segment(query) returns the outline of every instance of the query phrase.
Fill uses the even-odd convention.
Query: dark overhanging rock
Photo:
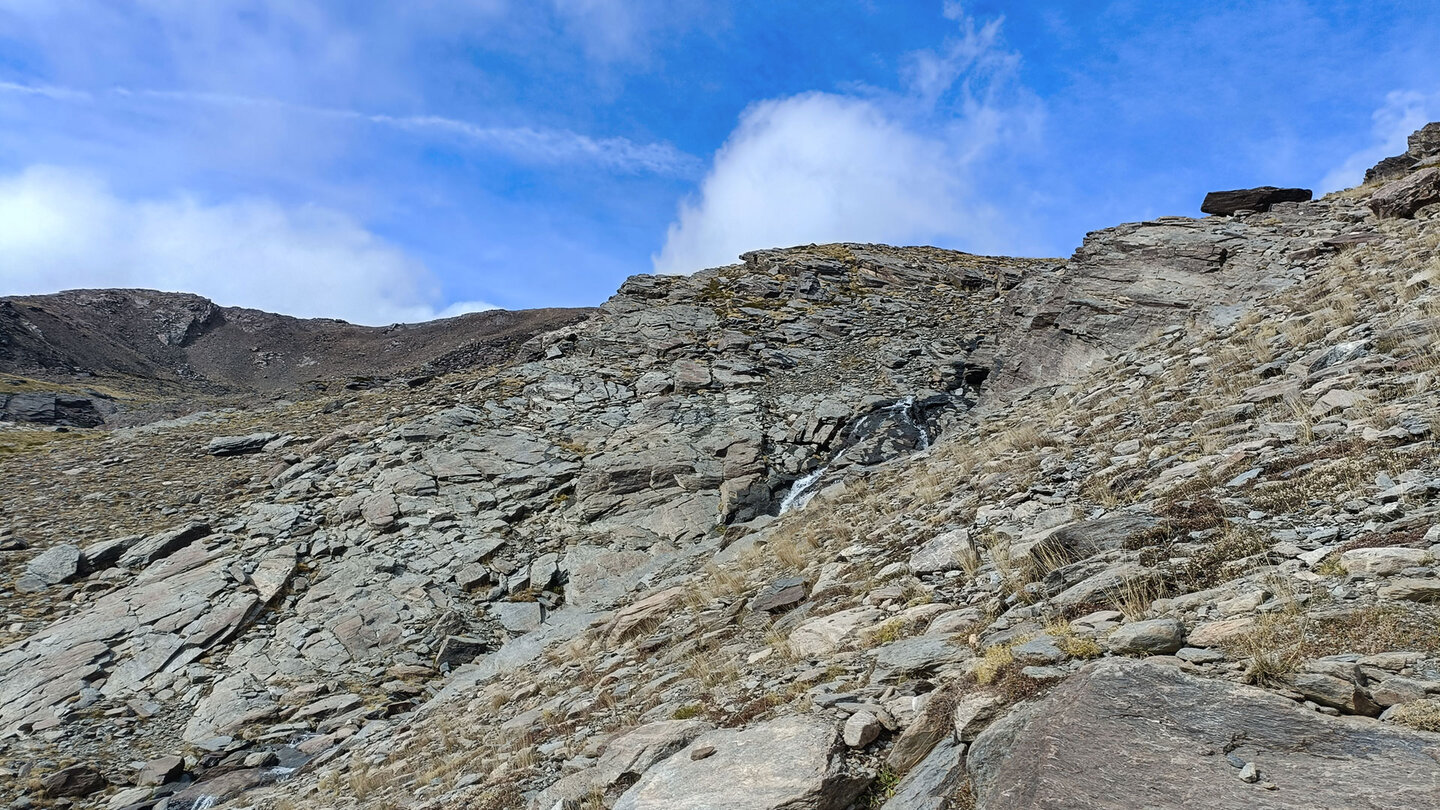
[[[1259,212],[1268,211],[1273,204],[1284,202],[1306,202],[1313,198],[1312,190],[1297,188],[1279,188],[1271,186],[1263,186],[1255,188],[1208,192],[1200,208],[1203,213],[1230,216],[1241,210],[1250,210]]]

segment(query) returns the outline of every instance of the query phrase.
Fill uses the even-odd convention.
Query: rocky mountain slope
[[[763,251],[689,278],[636,276],[592,316],[528,340],[508,365],[353,393],[345,402],[278,402],[110,431],[76,430],[0,464],[0,564],[6,568],[0,662],[0,796],[16,806],[155,807],[704,808],[1433,807],[1440,794],[1440,539],[1435,335],[1440,322],[1440,176],[1423,136],[1404,171],[1342,194],[1202,219],[1167,218],[1092,233],[1070,261],[1002,259],[931,249],[846,244]]]
[[[348,383],[353,387],[375,384],[397,376],[412,376],[505,363],[528,338],[584,318],[590,310],[541,309],[516,312],[493,310],[427,323],[368,328],[330,319],[301,319],[235,307],[222,307],[197,295],[146,290],[71,290],[54,295],[0,297],[0,417],[13,421],[93,427],[106,422],[139,422],[168,400],[178,400],[170,410],[192,409],[196,398],[262,394]],[[136,418],[115,417],[125,410],[140,412]]]

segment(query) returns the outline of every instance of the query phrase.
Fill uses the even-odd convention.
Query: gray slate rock
[[[807,583],[803,578],[791,577],[774,581],[759,593],[750,604],[750,610],[757,612],[772,612],[786,609],[804,600],[808,594]]]
[[[890,799],[882,806],[882,810],[946,810],[952,806],[951,800],[965,779],[964,753],[967,746],[947,737],[938,742],[926,758],[900,781]]]
[[[1378,716],[1383,708],[1375,703],[1364,690],[1349,680],[1331,675],[1315,673],[1299,673],[1294,678],[1293,687],[1308,699],[1318,704],[1336,709],[1347,714],[1359,714],[1369,716]]]
[[[917,574],[934,573],[961,569],[968,563],[978,565],[978,559],[969,538],[969,532],[963,529],[955,529],[943,533],[929,540],[912,554],[909,560],[910,569]]]
[[[669,720],[644,725],[620,734],[606,743],[605,749],[593,767],[564,777],[537,795],[530,805],[533,810],[549,810],[559,802],[581,802],[594,791],[605,791],[617,785],[632,783],[652,767],[689,745],[694,739],[712,728],[710,724],[697,720]],[[691,749],[692,756],[700,749]]]
[[[1385,185],[1373,194],[1368,204],[1378,218],[1410,218],[1422,207],[1440,202],[1440,168],[1432,167],[1409,175]]]
[[[447,636],[442,643],[435,660],[435,666],[437,670],[447,667],[452,668],[472,661],[478,656],[488,651],[489,645],[483,640],[467,636]]]
[[[1382,599],[1400,601],[1431,602],[1440,602],[1440,580],[1434,579],[1402,578],[1393,580],[1379,589],[1379,595]]]
[[[845,744],[852,748],[863,748],[878,738],[883,728],[881,723],[875,714],[866,710],[860,710],[851,715],[843,725],[842,734]]]
[[[690,746],[712,745],[716,753],[696,761],[682,751],[650,769],[635,785],[620,797],[613,810],[838,810],[848,805],[863,789],[868,780],[845,773],[836,730],[830,723],[804,716],[788,716],[743,729],[719,729],[700,736]]]
[[[185,526],[149,537],[133,545],[119,557],[118,564],[128,568],[142,568],[167,557],[188,546],[195,541],[211,534],[212,530],[208,523],[201,522],[193,522]]]
[[[46,586],[51,586],[71,581],[81,575],[88,565],[78,546],[70,544],[62,544],[48,549],[30,561],[25,572]]]
[[[112,567],[117,564],[121,556],[144,537],[140,535],[131,535],[107,540],[99,541],[83,548],[82,553],[91,567],[97,570],[101,570]]]
[[[915,673],[933,670],[943,665],[962,661],[973,657],[973,652],[967,647],[957,645],[944,636],[921,636],[900,640],[883,645],[876,650],[877,667],[901,673]]]
[[[1267,807],[1276,810],[1311,810],[1318,807],[1419,808],[1433,806],[1440,789],[1440,771],[1434,758],[1440,747],[1440,735],[1321,715],[1265,690],[1186,675],[1176,668],[1115,657],[1091,664],[1036,702],[1022,705],[991,725],[972,745],[968,760],[978,805],[989,810],[1112,808],[1182,809]],[[1243,744],[1228,753],[1260,765],[1265,779],[1278,787],[1272,791],[1240,781],[1225,755],[1233,740]]]
[[[540,603],[533,601],[524,601],[520,602],[500,602],[491,605],[489,609],[499,623],[509,632],[519,634],[525,633],[538,628],[543,618]]]
[[[886,764],[891,771],[904,774],[923,761],[938,744],[945,740],[954,738],[953,710],[956,704],[956,695],[954,687],[943,687],[931,693],[916,717],[904,730],[887,755]]]
[[[1175,653],[1184,646],[1185,636],[1185,629],[1182,623],[1174,619],[1155,619],[1126,624],[1115,630],[1109,638],[1109,643],[1113,651],[1130,654],[1168,655]]]
[[[1058,663],[1065,660],[1068,656],[1057,646],[1055,637],[1043,634],[1035,638],[1014,647],[1011,651],[1016,662],[1026,666],[1040,666]]]
[[[103,776],[92,766],[81,764],[71,766],[46,776],[42,781],[42,794],[48,798],[68,798],[88,796],[104,789],[108,785]]]
[[[178,756],[168,755],[151,761],[145,764],[137,773],[135,781],[137,785],[146,786],[158,786],[177,780],[184,772],[184,759]]]

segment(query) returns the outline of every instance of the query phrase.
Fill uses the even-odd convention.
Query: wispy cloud
[[[0,93],[5,93],[26,96],[41,97],[59,101],[88,101],[92,99],[91,94],[85,92],[63,88],[39,85],[29,85],[0,81]]]
[[[113,88],[100,96],[72,89],[0,82],[0,92],[78,103],[94,103],[101,98],[109,100],[155,100],[181,104],[278,109],[292,114],[345,120],[396,129],[422,136],[445,135],[478,148],[502,152],[513,158],[532,163],[583,163],[611,171],[685,177],[698,173],[701,161],[667,143],[634,141],[623,137],[594,137],[564,129],[523,126],[487,126],[437,115],[400,116],[368,113],[347,109],[300,104],[269,98],[206,92]]]
[[[701,165],[699,159],[665,143],[640,143],[619,137],[595,138],[566,130],[525,127],[489,127],[437,116],[407,116],[361,115],[365,121],[412,131],[429,131],[451,133],[478,145],[503,151],[517,157],[542,162],[584,162],[618,171],[643,172],[666,175],[688,176],[697,172]]]

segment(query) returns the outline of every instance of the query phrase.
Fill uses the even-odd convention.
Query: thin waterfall
[[[791,488],[780,504],[779,514],[784,514],[793,509],[803,509],[813,497],[815,493],[812,489],[824,473],[829,470],[829,466],[823,466],[795,480]]]

